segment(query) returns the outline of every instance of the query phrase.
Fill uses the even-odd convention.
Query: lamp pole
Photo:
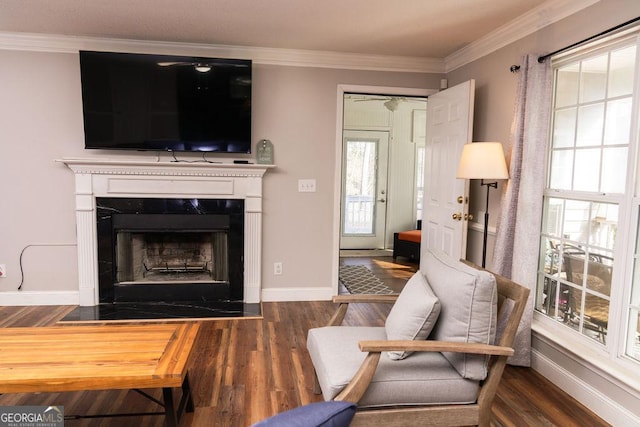
[[[489,208],[489,198],[490,188],[497,188],[497,181],[489,182],[485,182],[484,179],[491,179],[495,180],[508,179],[509,177],[503,150],[501,142],[482,142],[466,144],[463,147],[456,177],[467,179],[481,179],[481,186],[487,186],[486,195],[486,205],[484,215],[483,249],[482,258],[482,268],[486,268],[486,258],[488,234]]]
[[[484,214],[484,220],[483,241],[482,264],[482,268],[486,268],[486,254],[487,248],[488,228],[489,212],[488,214],[489,204],[489,192],[490,188],[497,188],[497,181],[488,183],[481,179],[481,186],[487,186],[486,195],[486,206]]]

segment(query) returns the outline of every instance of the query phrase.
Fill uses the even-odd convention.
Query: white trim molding
[[[493,52],[503,47],[529,35],[545,27],[569,16],[600,1],[601,0],[549,0],[517,18],[499,27],[485,36],[478,39],[446,57],[445,61],[446,74],[458,68]]]
[[[532,368],[544,376],[561,389],[584,405],[607,422],[615,426],[640,425],[640,376],[634,366],[628,366],[623,363],[612,363],[612,357],[604,350],[574,339],[575,332],[558,327],[554,321],[534,312],[532,327]]]
[[[13,32],[0,32],[0,49],[28,51],[76,53],[80,50],[91,50],[205,56],[250,59],[257,64],[342,69],[427,73],[447,73],[505,46],[566,17],[596,3],[601,0],[548,0],[548,1],[444,58],[432,58],[403,56],[359,54],[339,52],[210,44],[89,37]]]
[[[294,288],[270,288],[262,290],[262,302],[281,302],[304,301],[330,301],[335,294],[332,287],[296,287]]]
[[[0,306],[22,306],[45,305],[78,305],[79,301],[79,291],[9,291],[9,292],[0,292]]]
[[[532,368],[579,402],[587,407],[610,424],[616,426],[636,426],[640,425],[640,418],[631,412],[614,400],[605,395],[599,390],[589,384],[579,377],[568,371],[548,357],[536,350],[532,348]]]
[[[311,50],[253,47],[195,43],[184,43],[176,42],[68,36],[62,35],[8,32],[0,32],[0,49],[8,50],[65,53],[77,53],[81,50],[114,51],[121,52],[178,55],[185,55],[250,59],[256,64],[343,69],[429,73],[444,73],[445,68],[444,59],[382,55],[373,55]]]

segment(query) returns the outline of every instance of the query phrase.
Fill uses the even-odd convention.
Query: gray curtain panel
[[[527,308],[522,318],[515,344],[515,353],[508,362],[514,365],[531,366],[531,322],[533,314],[533,302],[535,294],[539,248],[539,237],[545,176],[545,160],[547,151],[552,93],[552,75],[550,60],[538,64],[538,54],[530,54],[523,57],[518,77],[518,90],[510,140],[509,160],[510,178],[503,190],[500,215],[498,219],[493,264],[495,271],[531,289]]]

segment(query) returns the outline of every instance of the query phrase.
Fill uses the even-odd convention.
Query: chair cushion
[[[322,402],[312,403],[283,412],[259,422],[253,425],[253,427],[348,427],[356,411],[356,405],[350,402],[336,401],[329,402]]]
[[[423,340],[428,337],[436,323],[440,310],[440,303],[421,272],[417,272],[409,279],[389,313],[385,323],[386,335],[388,340]],[[412,352],[395,351],[387,353],[388,357],[394,360],[400,360],[408,356]]]
[[[430,250],[424,254],[420,267],[433,291],[440,301],[441,309],[438,321],[429,338],[436,340],[459,342],[493,344],[496,332],[497,312],[497,289],[495,277],[489,272],[478,270],[452,258],[440,251]],[[483,380],[487,374],[488,356],[472,355],[461,353],[442,353],[463,377],[474,380]]]
[[[387,357],[381,357],[378,368],[366,393],[358,403],[359,407],[373,407],[395,405],[466,404],[476,402],[479,382],[463,378],[439,352],[430,353],[416,352],[410,357],[400,360],[392,360]],[[358,342],[364,340],[385,340],[386,336],[384,327],[329,326],[309,330],[307,345],[325,400],[331,400],[349,383],[366,357],[367,353],[359,351]]]

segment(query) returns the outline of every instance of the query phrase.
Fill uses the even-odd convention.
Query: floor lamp
[[[483,250],[482,259],[482,267],[486,267],[486,258],[488,227],[489,213],[489,192],[490,188],[497,188],[497,180],[509,178],[502,144],[498,142],[478,142],[464,145],[456,177],[467,179],[481,179],[481,186],[486,186],[486,206],[484,214]],[[485,182],[485,180],[494,180],[490,182]]]

